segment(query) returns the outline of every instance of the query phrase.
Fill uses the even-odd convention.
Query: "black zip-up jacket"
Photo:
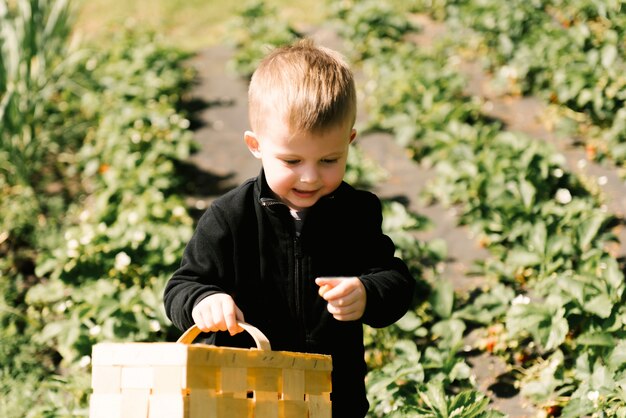
[[[164,296],[166,312],[174,324],[183,331],[193,324],[192,309],[202,299],[219,291],[230,294],[248,322],[260,329],[268,338],[274,350],[331,354],[333,359],[332,386],[333,417],[337,418],[364,417],[368,408],[364,382],[365,368],[362,322],[374,327],[387,326],[398,320],[408,309],[412,300],[415,283],[404,262],[394,256],[395,245],[381,230],[382,215],[380,200],[371,193],[357,190],[343,182],[334,193],[322,198],[308,210],[300,235],[296,236],[294,221],[286,205],[273,198],[262,172],[257,178],[251,179],[214,201],[200,219],[193,236],[185,249],[180,268],[173,274],[166,287]],[[358,276],[363,283],[367,294],[365,313],[360,321],[337,321],[327,310],[327,303],[319,296],[315,278],[324,276]],[[220,345],[251,347],[250,343],[242,333],[231,338],[227,333],[212,334],[210,342]]]

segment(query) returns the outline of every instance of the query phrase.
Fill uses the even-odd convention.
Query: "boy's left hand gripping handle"
[[[254,340],[258,349],[266,351],[271,351],[271,346],[269,341],[265,335],[261,331],[255,327],[249,324],[244,322],[238,321],[238,325],[250,334]],[[183,333],[177,341],[177,343],[182,343],[188,345],[192,343],[195,339],[202,331],[195,325],[193,325]]]

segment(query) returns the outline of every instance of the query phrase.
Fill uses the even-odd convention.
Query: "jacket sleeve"
[[[400,259],[395,256],[395,246],[392,240],[382,232],[382,209],[380,201],[374,195],[369,194],[373,199],[361,208],[368,208],[361,213],[366,217],[362,221],[367,236],[366,243],[363,249],[366,260],[370,260],[368,270],[360,278],[366,290],[367,296],[365,313],[362,319],[365,324],[374,327],[384,327],[392,324],[402,317],[411,306],[415,287],[415,280],[410,273],[406,264]]]
[[[193,235],[185,248],[180,266],[169,280],[164,290],[164,301],[166,314],[177,328],[184,330],[193,325],[192,310],[201,300],[213,294],[227,292],[228,288],[227,278],[232,277],[232,269],[223,260],[232,260],[232,256],[227,253],[232,250],[232,239],[230,235],[228,225],[218,207],[211,206],[200,219]]]

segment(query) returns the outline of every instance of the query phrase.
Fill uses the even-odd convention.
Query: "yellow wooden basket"
[[[280,351],[272,351],[269,341],[258,329],[246,323],[238,323],[254,338],[257,348],[248,349],[219,347],[203,344],[191,344],[200,332],[194,325],[175,343],[101,343],[94,346],[92,356],[92,394],[90,400],[90,418],[320,418],[332,418],[330,397],[332,361],[331,356]]]

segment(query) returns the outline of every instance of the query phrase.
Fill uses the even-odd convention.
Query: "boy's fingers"
[[[196,324],[201,331],[206,332],[210,332],[215,331],[215,326],[213,321],[211,315],[206,312],[200,312],[198,319],[195,320]]]
[[[359,310],[351,310],[337,309],[329,305],[327,309],[332,314],[334,318],[340,321],[346,321],[357,320],[361,318],[362,314]]]
[[[225,326],[231,335],[235,335],[236,334],[243,331],[243,330],[237,323],[239,315],[244,316],[234,303],[224,303],[223,308]]]
[[[354,305],[355,305],[359,302],[358,297],[357,295],[348,294],[347,296],[328,301],[329,304],[334,306],[338,308],[349,308]]]
[[[243,312],[236,306],[232,297],[226,294],[218,293],[209,296],[196,305],[192,312],[192,317],[195,323],[201,331],[206,332],[228,331],[233,335],[244,330],[238,325],[237,321],[244,321]]]
[[[316,278],[315,282],[320,288],[318,292],[323,298],[327,300],[339,297],[346,291],[340,285],[345,282],[345,278],[336,278],[322,277],[320,278]]]
[[[328,284],[325,284],[321,285],[318,292],[321,297],[325,297],[324,296],[332,287]]]
[[[323,297],[327,302],[327,310],[332,314],[334,318],[340,321],[351,321],[360,319],[363,316],[366,303],[366,296],[364,287],[359,278],[321,278],[315,282],[321,286],[332,286],[332,288],[323,293]]]
[[[227,314],[224,309],[223,305],[216,304],[212,308],[212,313],[213,327],[217,330],[222,331],[226,331],[229,329],[228,326]]]
[[[236,317],[238,321],[245,322],[245,320],[243,312],[235,305],[236,313]]]
[[[334,315],[347,315],[355,313],[359,311],[358,306],[340,307],[330,304],[329,303],[327,308],[330,313]]]
[[[324,297],[327,292],[333,288],[333,285],[331,279],[321,278],[316,278],[315,282],[319,287],[318,294],[322,297]]]

